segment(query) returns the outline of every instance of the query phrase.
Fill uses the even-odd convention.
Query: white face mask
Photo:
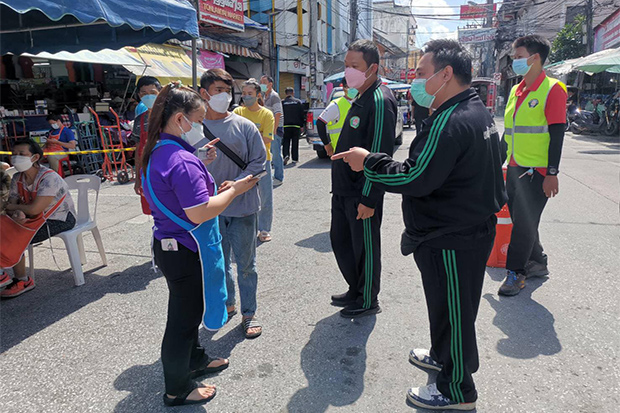
[[[207,91],[207,94],[210,98],[207,103],[214,111],[221,114],[226,113],[229,107],[232,100],[232,96],[228,93],[224,92],[211,96]]]
[[[14,155],[12,156],[11,157],[11,163],[15,168],[18,172],[24,172],[31,168],[33,165],[32,157],[25,156],[19,155]]]
[[[50,126],[55,130],[61,129],[59,128],[61,127],[57,124],[55,123]]]
[[[204,139],[204,135],[203,130],[202,123],[191,122],[184,114],[183,116],[188,123],[192,125],[191,129],[187,132],[183,131],[182,127],[180,127],[182,133],[181,138],[186,141],[189,145],[194,146],[199,142]]]

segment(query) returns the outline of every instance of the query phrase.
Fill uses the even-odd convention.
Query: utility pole
[[[586,50],[587,56],[593,52],[593,0],[587,0],[586,11]]]
[[[490,41],[486,43],[484,48],[486,51],[486,58],[483,64],[483,69],[482,76],[487,77],[492,77],[492,59],[493,43]],[[493,8],[494,0],[487,0],[487,15],[486,20],[484,26],[486,28],[491,28],[493,25]]]
[[[357,0],[351,0],[350,5],[350,26],[349,41],[349,45],[355,41],[357,37],[357,25],[359,16],[358,15]],[[311,0],[312,4],[317,2]]]
[[[406,57],[405,74],[405,78],[404,83],[408,83],[409,62],[410,50],[410,36],[411,26],[408,16],[407,19],[407,23],[406,52]]]
[[[312,1],[312,0],[308,2],[309,4],[309,36],[310,48],[309,61],[310,75],[308,78],[308,91],[311,104],[311,107],[316,107],[317,97],[318,97],[317,82],[317,64],[318,44],[317,29],[318,7],[318,1]]]

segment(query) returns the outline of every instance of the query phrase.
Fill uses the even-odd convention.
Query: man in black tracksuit
[[[496,214],[506,202],[499,137],[493,119],[474,90],[470,88],[471,78],[471,58],[458,42],[447,40],[436,40],[428,43],[417,70],[417,78],[411,93],[421,105],[437,109],[425,122],[421,132],[412,143],[408,160],[398,163],[385,154],[373,153],[357,148],[334,157],[341,157],[355,170],[363,169],[365,177],[380,189],[403,194],[403,214],[406,229],[402,237],[401,251],[406,255],[413,253],[415,261],[421,273],[429,314],[431,341],[431,350],[413,349],[409,361],[422,367],[439,371],[436,384],[409,389],[408,400],[417,406],[426,408],[469,410],[474,409],[477,395],[471,374],[478,370],[478,355],[475,334],[475,325],[487,260],[491,251],[495,235]]]
[[[285,91],[286,97],[282,102],[284,117],[284,132],[282,152],[284,158],[283,163],[287,165],[292,156],[293,164],[299,161],[299,140],[301,132],[301,128],[304,126],[306,113],[302,101],[294,97],[294,89],[288,86]]]
[[[343,317],[359,317],[380,312],[377,298],[380,287],[381,255],[380,232],[384,191],[371,184],[361,172],[354,172],[341,160],[332,162],[332,211],[330,235],[332,247],[340,270],[349,286],[347,293],[332,296],[332,304],[346,307],[340,312]],[[358,40],[351,45],[345,57],[345,74],[348,86],[358,89],[359,95],[353,102],[345,120],[335,153],[343,152],[352,147],[357,146],[391,155],[394,147],[397,106],[395,98],[389,89],[383,85],[377,75],[379,63],[379,53],[375,44],[368,40]]]

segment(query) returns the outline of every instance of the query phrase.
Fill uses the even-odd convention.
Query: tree
[[[585,16],[581,15],[578,15],[573,22],[565,25],[559,32],[552,44],[552,50],[550,56],[550,63],[581,57],[586,53],[586,46],[583,42],[584,34],[583,27],[585,23]]]

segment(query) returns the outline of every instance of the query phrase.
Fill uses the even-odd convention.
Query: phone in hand
[[[253,178],[261,180],[259,179],[261,179],[268,174],[266,170],[264,170],[253,176]]]

